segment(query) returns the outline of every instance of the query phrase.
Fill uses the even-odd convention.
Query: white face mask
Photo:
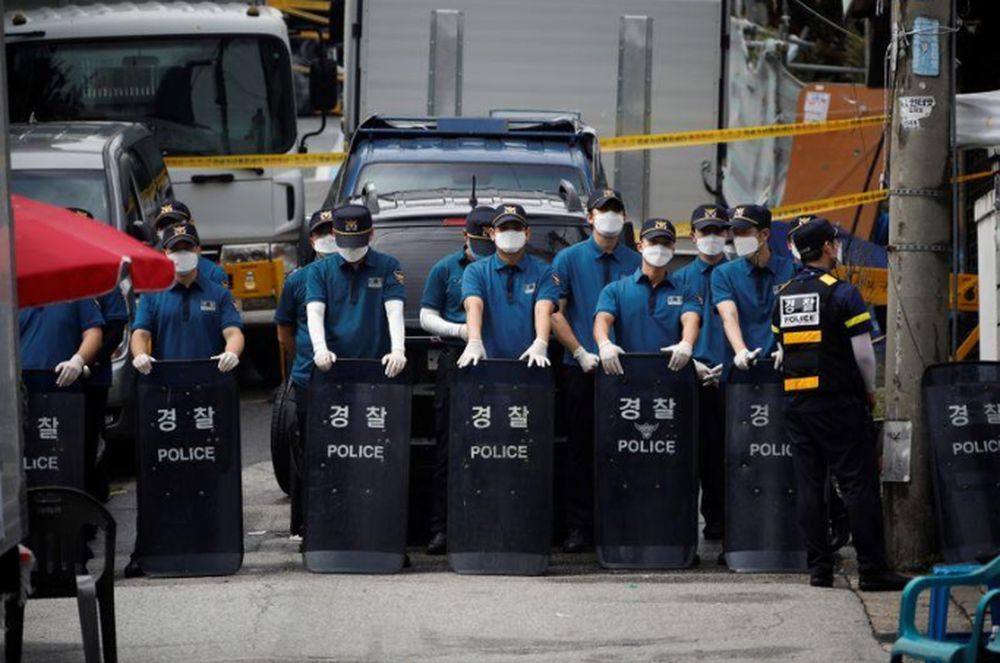
[[[184,275],[189,273],[196,269],[198,262],[198,254],[191,251],[178,251],[168,254],[168,258],[175,264],[175,270],[178,275]]]
[[[674,250],[665,246],[657,245],[648,245],[643,248],[642,253],[643,260],[652,266],[657,268],[661,268],[667,265],[671,260],[674,254]]]
[[[621,234],[624,224],[624,219],[623,215],[617,212],[595,212],[594,217],[594,228],[600,234],[607,237],[616,237]]]
[[[329,255],[337,252],[338,248],[335,237],[332,235],[319,236],[314,242],[313,247],[318,254]]]
[[[524,247],[527,241],[526,232],[522,230],[509,230],[496,233],[495,238],[497,249],[505,253],[511,254],[516,253]]]
[[[726,242],[725,237],[717,235],[707,235],[697,239],[696,243],[698,251],[703,254],[710,256],[716,256],[720,254],[725,250]]]
[[[347,248],[336,246],[336,251],[347,263],[354,263],[359,261],[368,253],[368,245],[360,247],[352,248]]]
[[[791,253],[795,260],[800,262],[802,261],[800,253],[793,243],[789,245],[789,249]]]
[[[760,247],[759,239],[755,236],[749,236],[747,237],[734,237],[734,243],[736,254],[740,257],[747,257],[752,255],[758,251]]]
[[[733,260],[737,258],[737,257],[734,245],[730,242],[726,242],[724,249],[724,252],[726,260]]]

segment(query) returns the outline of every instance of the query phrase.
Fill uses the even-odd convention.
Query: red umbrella
[[[68,210],[16,195],[10,195],[13,213],[18,296],[19,307],[28,307],[101,295],[115,289],[127,265],[133,288],[136,292],[162,290],[174,284],[174,265],[164,255],[107,225],[86,218]]]

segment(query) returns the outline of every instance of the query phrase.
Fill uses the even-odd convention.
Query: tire
[[[271,418],[271,432],[270,441],[272,466],[276,480],[280,488],[287,496],[290,492],[291,474],[292,470],[291,461],[291,446],[295,443],[293,439],[298,433],[295,411],[295,393],[290,380],[284,383],[276,392],[272,407]]]

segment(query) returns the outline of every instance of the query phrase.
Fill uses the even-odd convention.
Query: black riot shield
[[[304,562],[309,571],[332,573],[392,573],[402,569],[405,558],[410,439],[411,391],[405,375],[392,379],[385,377],[383,367],[378,360],[338,360],[329,372],[314,371],[310,386],[306,451]]]
[[[596,516],[595,541],[599,561],[605,568],[624,569],[684,568],[692,565],[698,546],[697,403],[697,378],[692,364],[677,373],[670,371],[663,354],[635,354],[622,357],[624,376],[610,376],[598,371],[595,393],[595,442]]]
[[[948,563],[973,561],[978,557],[994,554],[1000,546],[1000,364],[993,361],[934,365],[925,370],[922,383],[924,408],[930,435],[932,472],[938,533],[943,556]]]
[[[539,575],[547,569],[552,536],[553,408],[553,381],[551,370],[528,366],[521,360],[484,360],[477,366],[456,371],[451,396],[451,415],[448,490],[448,558],[451,568],[458,573],[482,574]]]
[[[82,381],[65,388],[58,387],[55,382],[56,374],[50,370],[23,370],[22,377],[27,393],[27,419],[25,424],[24,463],[25,474],[28,488],[47,486],[62,486],[85,490],[85,404]]]
[[[726,510],[725,553],[729,569],[739,572],[798,572],[807,570],[805,547],[796,518],[796,496],[792,449],[785,435],[783,417],[784,397],[781,376],[768,365],[761,364],[749,371],[732,370],[726,387]]]
[[[139,377],[137,409],[138,479],[137,557],[144,572],[151,576],[201,576],[234,574],[241,568],[243,556],[243,536],[239,399],[235,375],[218,372],[217,361],[161,361],[155,362],[151,375]]]

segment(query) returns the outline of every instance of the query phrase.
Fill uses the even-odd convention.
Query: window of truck
[[[587,190],[583,183],[581,171],[575,167],[534,164],[465,162],[440,163],[429,163],[375,162],[363,167],[354,188],[353,196],[360,196],[366,183],[373,182],[379,194],[384,194],[413,191],[446,189],[463,191],[471,189],[472,177],[476,175],[476,185],[479,190],[494,189],[501,191],[534,191],[557,193],[562,180],[568,180],[582,196]]]
[[[10,192],[59,207],[75,207],[87,210],[97,219],[106,222],[110,222],[106,176],[104,170],[49,169],[10,171]]]

